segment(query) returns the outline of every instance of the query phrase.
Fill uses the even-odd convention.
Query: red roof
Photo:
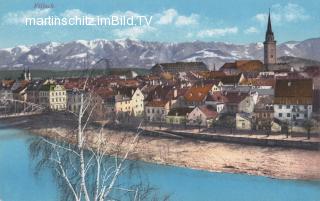
[[[199,102],[204,101],[207,96],[213,85],[211,84],[207,84],[209,85],[199,86],[195,86],[188,89],[184,96],[185,100],[189,102]]]
[[[205,114],[208,119],[216,119],[218,117],[218,113],[215,109],[214,107],[207,105],[204,105],[197,107]]]

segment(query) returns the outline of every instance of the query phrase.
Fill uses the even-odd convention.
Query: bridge
[[[4,118],[22,116],[27,116],[32,115],[39,114],[43,113],[46,109],[45,107],[35,103],[19,100],[14,99],[0,98],[0,118]]]

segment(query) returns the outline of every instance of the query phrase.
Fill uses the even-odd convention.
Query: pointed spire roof
[[[272,33],[272,29],[271,20],[270,14],[270,10],[269,8],[268,22],[267,29],[267,33]]]
[[[274,33],[273,35],[271,20],[270,10],[269,8],[268,22],[266,34],[265,40],[268,41],[274,41]]]

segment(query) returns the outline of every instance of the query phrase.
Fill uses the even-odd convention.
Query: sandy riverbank
[[[130,154],[130,159],[137,159],[149,162],[171,165],[218,172],[243,173],[248,174],[265,176],[277,178],[288,179],[320,180],[320,152],[304,150],[265,147],[249,146],[224,143],[218,143],[198,141],[193,141],[185,139],[166,139],[151,137],[140,136],[137,144],[135,148]],[[64,140],[72,141],[72,135],[71,130],[77,125],[60,118],[54,118],[47,116],[35,116],[35,117],[1,120],[0,121],[6,124],[15,123],[14,127],[25,129],[34,134],[51,137],[59,137]],[[104,130],[103,135],[106,143],[105,148],[111,150],[120,144],[121,148],[125,150],[132,141],[135,133]],[[93,147],[96,145],[94,137],[90,137],[89,146]],[[93,136],[96,134],[97,130],[93,129],[89,131],[88,136]]]

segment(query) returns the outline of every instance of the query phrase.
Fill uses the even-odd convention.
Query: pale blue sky
[[[320,4],[318,0],[310,0],[306,1],[298,0],[293,1],[257,0],[226,0],[222,1],[206,0],[117,0],[79,0],[67,1],[63,0],[39,1],[54,4],[54,8],[49,10],[34,10],[34,1],[20,0],[0,0],[0,48],[24,44],[32,44],[50,41],[63,42],[82,39],[86,40],[100,38],[111,40],[122,38],[131,38],[143,40],[155,41],[181,42],[198,40],[205,41],[217,41],[237,43],[241,44],[253,42],[262,42],[264,38],[268,8],[271,8],[273,24],[276,40],[280,42],[320,37]],[[64,16],[65,13],[82,13],[86,15],[101,16],[108,16],[114,13],[132,13],[143,15],[152,16],[151,26],[137,27],[79,27],[69,26],[63,27],[59,26],[51,27],[27,27],[21,21],[27,16],[39,16],[44,17],[49,15]]]

